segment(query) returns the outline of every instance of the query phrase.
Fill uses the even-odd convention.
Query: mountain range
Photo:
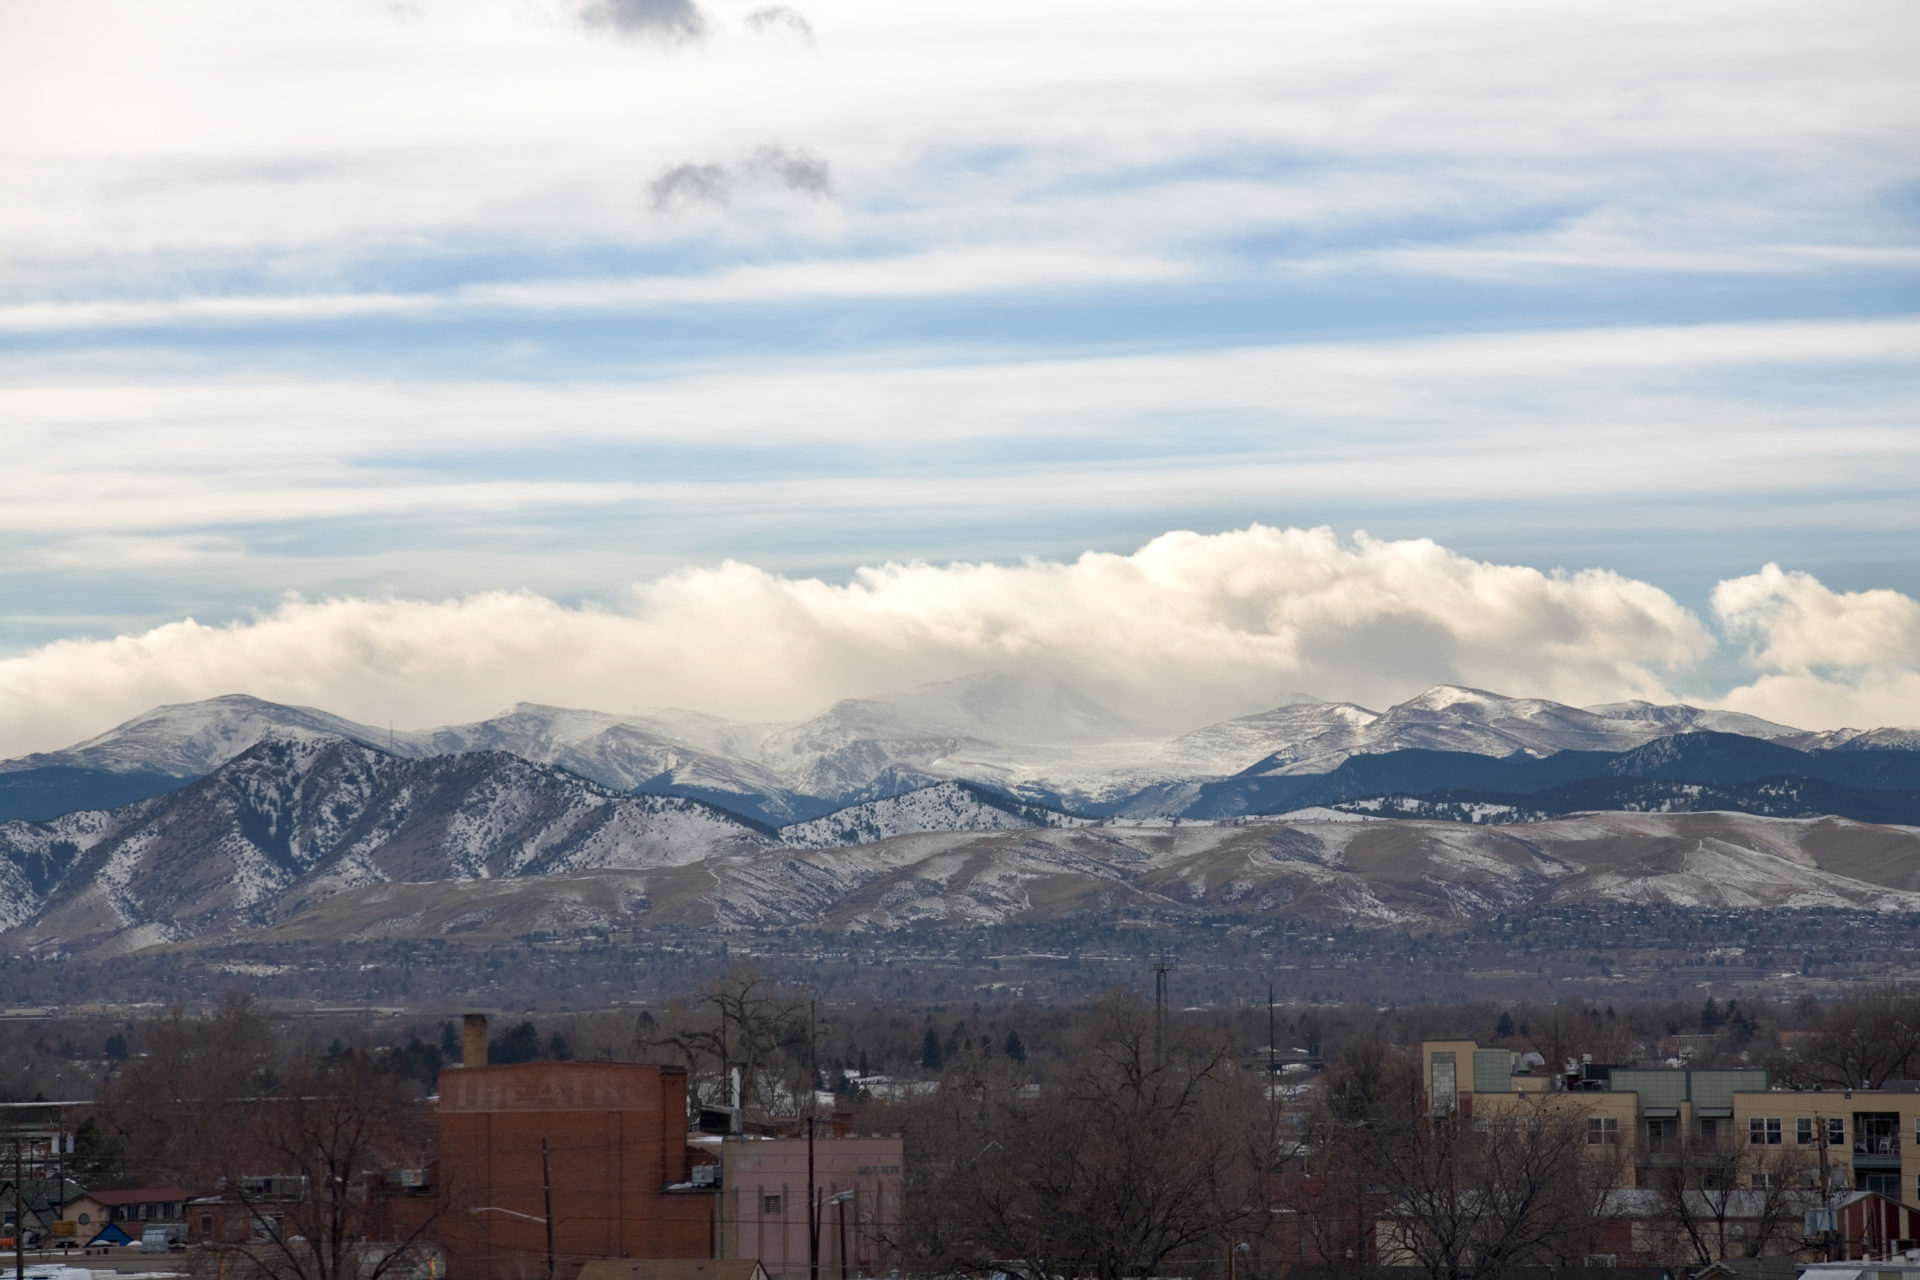
[[[0,884],[0,933],[9,949],[106,954],[199,938],[337,928],[386,937],[612,919],[872,928],[1145,903],[1160,909],[1322,915],[1379,923],[1436,923],[1528,902],[1584,899],[1920,909],[1920,800],[1920,731],[1895,729],[1811,733],[1732,713],[1632,702],[1584,709],[1445,686],[1380,712],[1293,695],[1270,711],[1158,740],[1060,682],[979,675],[885,698],[849,700],[797,725],[749,725],[677,710],[620,715],[525,705],[473,724],[399,733],[239,695],[155,710],[69,749],[0,762]]]
[[[1492,758],[1623,752],[1678,735],[1721,734],[1819,756],[1920,751],[1920,728],[1808,732],[1735,713],[1633,702],[1582,708],[1443,685],[1381,712],[1295,694],[1270,711],[1203,727],[1169,740],[1138,732],[1126,715],[1104,707],[1060,680],[982,673],[881,698],[843,700],[811,719],[789,724],[748,724],[675,709],[619,714],[521,704],[487,720],[420,731],[389,731],[319,711],[235,695],[155,709],[74,747],[0,762],[0,818],[40,818],[157,795],[208,773],[267,735],[343,738],[411,759],[493,750],[560,767],[613,789],[703,799],[765,825],[780,826],[949,780],[963,780],[1037,804],[1087,816],[1206,816],[1267,810],[1294,793],[1325,804],[1326,795],[1281,779],[1335,775],[1350,761],[1412,751]],[[1462,776],[1424,785],[1515,789],[1508,777]],[[1862,761],[1820,777],[1853,787]]]
[[[493,751],[409,761],[345,739],[269,736],[193,785],[114,810],[0,824],[0,938],[14,954],[105,956],[200,941],[363,943],[415,938],[491,941],[537,933],[580,934],[668,925],[701,929],[816,928],[877,934],[910,927],[1046,921],[1076,915],[1260,926],[1286,920],[1427,929],[1453,927],[1490,913],[1569,903],[1614,902],[1731,908],[1820,907],[1920,912],[1920,830],[1829,818],[1782,820],[1735,814],[1595,814],[1503,826],[1371,818],[1328,810],[1217,822],[1076,819],[950,782],[775,832],[693,799],[618,793],[564,771]],[[938,820],[951,830],[900,829]]]

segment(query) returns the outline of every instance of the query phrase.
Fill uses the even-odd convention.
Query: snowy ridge
[[[1491,913],[1554,903],[1621,900],[1734,909],[1829,906],[1920,912],[1920,829],[1874,828],[1828,820],[1784,821],[1723,814],[1602,815],[1499,828],[1421,822],[1252,819],[1220,825],[1118,824],[1002,832],[915,833],[865,845],[819,850],[779,850],[685,866],[448,885],[393,885],[349,892],[290,917],[261,935],[267,940],[444,935],[492,930],[690,926],[730,929],[799,928],[879,933],[911,927],[975,925],[1151,910],[1162,917],[1258,922],[1294,918],[1378,927],[1449,927]],[[1887,872],[1889,846],[1904,850],[1904,871]]]
[[[340,738],[269,735],[210,775],[183,790],[104,813],[73,813],[47,823],[0,823],[0,887],[7,889],[4,927],[22,929],[30,940],[104,939],[139,929],[171,939],[260,925],[343,891],[390,881],[452,881],[565,873],[582,867],[631,868],[678,864],[775,847],[771,833],[697,801],[672,797],[623,795],[572,775],[498,752],[406,760]]]
[[[1920,912],[1920,828],[1722,813],[1603,813],[1508,825],[1399,820],[1317,810],[1204,824],[1170,819],[1087,821],[953,781],[788,828],[785,840],[695,800],[624,794],[499,751],[406,760],[342,739],[270,735],[198,784],[109,812],[0,824],[0,924],[8,949],[108,954],[197,938],[490,936],[661,923],[729,928],[802,927],[883,931],[922,925],[965,925],[1139,909],[1251,920],[1286,916],[1384,926],[1442,926],[1545,902],[1628,901],[1740,908],[1817,905]]]
[[[283,738],[346,739],[398,757],[424,759],[494,751],[565,769],[613,789],[707,800],[771,826],[788,826],[949,781],[968,781],[1051,809],[1140,817],[1184,814],[1207,785],[1234,778],[1328,774],[1350,759],[1412,749],[1502,757],[1574,750],[1619,752],[1685,734],[1721,731],[1804,751],[1920,750],[1920,729],[1875,729],[1808,733],[1734,713],[1632,701],[1582,708],[1446,685],[1381,711],[1293,694],[1268,711],[1195,729],[1170,740],[1144,733],[1132,720],[1061,680],[987,673],[926,685],[885,697],[846,700],[801,723],[755,725],[674,709],[615,714],[521,703],[490,719],[422,731],[390,733],[309,708],[281,706],[238,695],[156,709],[73,748],[0,763],[0,773],[57,767],[188,779],[206,774],[273,733]]]
[[[61,751],[35,754],[0,763],[0,773],[58,765],[120,773],[153,773],[191,779],[208,773],[272,734],[285,738],[341,738],[387,749],[389,733],[312,708],[278,704],[235,693],[192,703],[160,706],[93,738]],[[414,755],[418,734],[394,734],[394,750]]]
[[[780,828],[781,839],[790,847],[815,849],[870,843],[905,834],[921,832],[1000,831],[1042,827],[1087,826],[1092,821],[1042,806],[1000,795],[970,783],[955,780],[940,783],[898,796],[848,807],[825,816]]]

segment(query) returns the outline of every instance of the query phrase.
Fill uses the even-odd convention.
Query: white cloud
[[[1752,639],[1749,661],[1768,669],[1796,674],[1824,668],[1875,669],[1920,667],[1920,602],[1891,589],[1836,593],[1807,573],[1786,571],[1770,563],[1758,573],[1720,583],[1713,594],[1713,608],[1735,638]]]
[[[1425,540],[1391,542],[1258,526],[1224,535],[1168,533],[1129,555],[1087,553],[1073,562],[892,564],[861,570],[848,585],[782,577],[739,563],[683,571],[637,587],[621,610],[569,608],[530,593],[488,593],[450,600],[364,599],[292,600],[252,620],[216,627],[184,621],[105,641],[62,641],[0,662],[0,754],[62,746],[156,704],[242,691],[274,700],[313,704],[369,721],[421,725],[482,716],[520,699],[613,709],[670,704],[745,718],[800,717],[839,697],[877,693],[985,668],[1045,672],[1092,686],[1166,733],[1261,707],[1293,687],[1380,704],[1447,681],[1582,701],[1661,694],[1667,678],[1709,654],[1713,641],[1697,619],[1658,589],[1602,570],[1559,574],[1471,560]]]
[[[699,45],[606,40],[580,28],[577,0],[483,0],[425,5],[407,22],[371,0],[308,10],[212,0],[141,6],[114,0],[17,0],[0,53],[0,109],[15,126],[0,143],[14,198],[0,212],[0,236],[54,286],[14,291],[38,302],[88,295],[71,280],[108,257],[98,293],[172,292],[190,255],[300,257],[302,265],[375,260],[425,244],[506,248],[677,244],[687,228],[636,215],[645,178],[690,156],[731,156],[797,137],[831,158],[845,216],[795,222],[792,209],[737,208],[699,233],[723,250],[804,257],[876,245],[885,257],[986,242],[1180,259],[1196,246],[1307,225],[1406,253],[1399,265],[1416,270],[1486,269],[1418,247],[1470,226],[1474,251],[1500,255],[1503,228],[1517,237],[1502,269],[1592,259],[1594,244],[1531,235],[1543,224],[1598,228],[1604,257],[1662,271],[1857,249],[1872,258],[1911,239],[1881,193],[1911,179],[1915,106],[1902,60],[1917,24],[1911,5],[1860,1],[1803,8],[1766,3],[1381,3],[1124,0],[1032,6],[844,0],[807,13],[830,37],[818,45],[756,38],[750,13]],[[692,14],[692,6],[655,0],[607,9]],[[1354,214],[1355,186],[1394,195]],[[1195,189],[1209,175],[1236,188]]]
[[[1729,694],[1726,705],[1790,722],[1868,728],[1891,724],[1920,724],[1920,601],[1893,590],[1836,592],[1810,575],[1768,564],[1758,573],[1720,583],[1713,594],[1713,608],[1731,638],[1749,643],[1745,661],[1764,674]]]

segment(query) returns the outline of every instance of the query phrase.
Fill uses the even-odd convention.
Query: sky
[[[1582,703],[1641,697],[1728,706],[1811,728],[1920,722],[1920,11],[1910,3],[1524,0],[970,0],[336,0],[304,6],[221,0],[0,0],[0,696],[0,755],[60,747],[156,704],[240,691],[411,727],[477,717],[523,699],[619,710],[665,704],[760,720],[981,669],[1042,670],[1090,683],[1164,732],[1262,708],[1294,690],[1382,705],[1445,681]]]

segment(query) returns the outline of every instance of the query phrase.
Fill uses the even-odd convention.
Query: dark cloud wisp
[[[796,35],[810,42],[814,34],[811,25],[799,11],[787,5],[773,5],[758,9],[748,15],[746,21],[750,28],[759,33]]]
[[[755,151],[748,165],[753,171],[774,177],[790,190],[822,198],[832,197],[833,189],[830,167],[825,159],[803,148],[788,149],[775,146],[764,146]]]
[[[729,197],[729,180],[727,172],[723,166],[684,163],[663,168],[648,186],[648,195],[651,206],[655,211],[668,211],[697,204],[727,204]]]
[[[639,38],[696,39],[705,34],[706,18],[692,0],[589,0],[579,10],[581,20],[589,27],[610,30],[624,36]]]

